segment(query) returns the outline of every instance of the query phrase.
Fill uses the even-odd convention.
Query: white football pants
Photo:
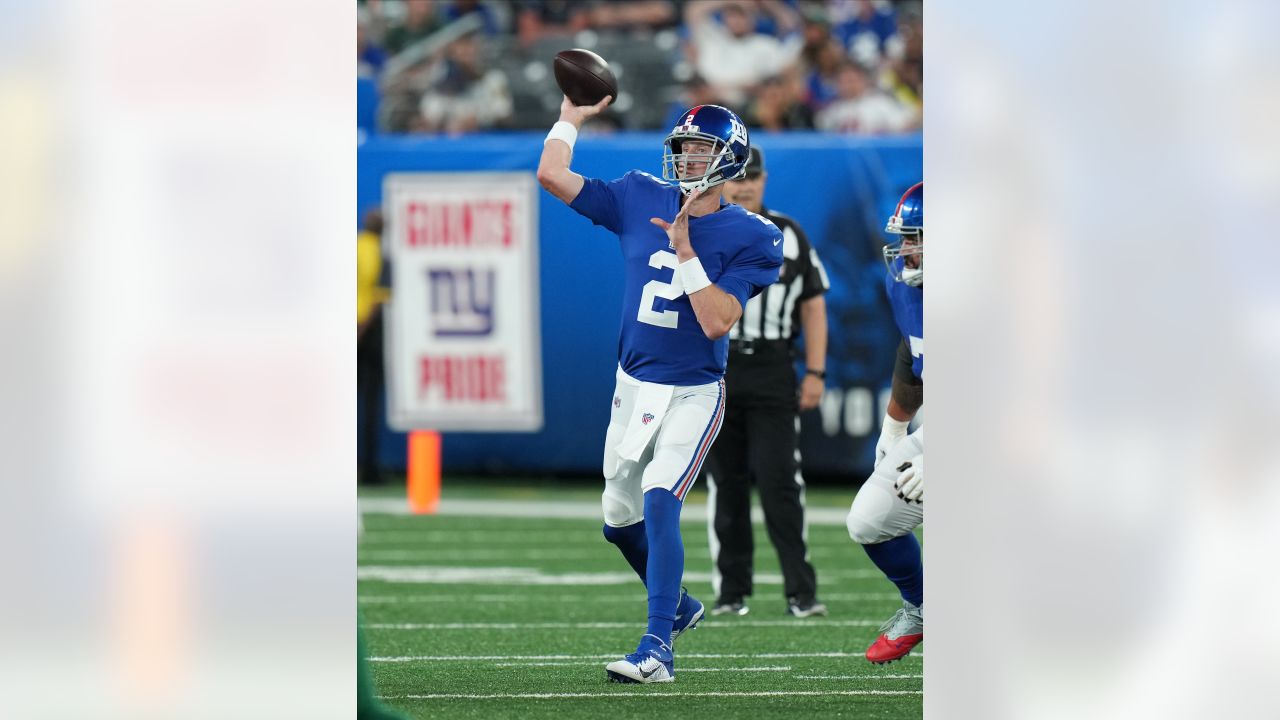
[[[602,503],[605,523],[615,527],[631,526],[644,518],[644,492],[656,488],[666,488],[682,501],[694,482],[723,421],[725,404],[724,380],[695,386],[665,386],[637,381],[619,369],[604,449],[603,470],[605,481]]]
[[[901,464],[923,453],[923,428],[900,440],[876,467],[873,473],[863,485],[853,501],[846,523],[851,539],[860,544],[875,544],[905,535],[915,530],[923,521],[923,504],[906,501],[898,497],[894,484],[901,473],[897,469]]]

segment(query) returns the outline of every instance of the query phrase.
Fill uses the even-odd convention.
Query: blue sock
[[[648,558],[648,542],[645,523],[643,519],[637,523],[622,527],[614,527],[606,524],[603,529],[604,537],[611,543],[617,546],[633,569],[647,586],[646,578]]]
[[[667,489],[654,489],[644,493],[646,529],[649,548],[647,567],[649,614],[648,634],[655,635],[667,645],[671,645],[671,634],[679,596],[684,563],[684,552],[679,525],[679,519],[682,503]]]
[[[611,543],[617,546],[643,583],[647,584],[648,540],[643,519],[637,523],[629,526],[615,527],[606,524],[603,529],[604,536]],[[692,602],[689,596],[685,595],[680,597],[680,603],[677,609],[677,615],[687,611]]]
[[[920,546],[914,534],[908,534],[880,543],[863,545],[867,554],[873,562],[899,589],[903,599],[917,606],[923,606],[923,569]]]

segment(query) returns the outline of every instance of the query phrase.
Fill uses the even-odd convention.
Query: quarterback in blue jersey
[[[846,522],[851,538],[862,545],[870,558],[899,589],[904,605],[882,626],[880,635],[865,652],[868,660],[879,665],[902,658],[923,640],[923,569],[920,546],[913,532],[923,520],[923,426],[908,435],[908,426],[923,403],[923,183],[915,184],[903,194],[885,230],[901,239],[886,246],[884,253],[887,268],[886,289],[902,339],[892,380],[891,397],[875,452],[875,469],[854,499]]]
[[[585,120],[603,110],[609,97],[594,106],[575,106],[565,97],[559,120],[546,139],[537,172],[540,185],[575,211],[619,236],[625,272],[618,370],[603,458],[605,489],[602,496],[605,538],[617,547],[648,589],[648,627],[635,652],[605,666],[608,679],[619,682],[669,682],[675,680],[673,641],[702,618],[705,607],[681,588],[685,556],[678,522],[681,508],[724,418],[724,375],[728,351],[728,333],[738,320],[748,299],[776,281],[783,261],[781,231],[768,220],[722,199],[723,183],[744,174],[750,148],[747,131],[735,113],[715,105],[696,106],[685,113],[664,141],[663,180],[636,170],[610,182],[580,177],[569,168],[577,132]]]

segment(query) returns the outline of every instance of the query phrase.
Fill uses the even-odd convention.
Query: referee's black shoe
[[[825,616],[829,613],[827,607],[815,598],[811,598],[804,600],[794,597],[788,598],[788,606],[786,613],[792,616],[802,618],[816,616]]]
[[[748,614],[749,608],[741,598],[736,599],[724,598],[719,598],[712,610],[712,616],[731,614],[741,616]]]

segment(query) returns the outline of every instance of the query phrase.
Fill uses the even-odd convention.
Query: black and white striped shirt
[[[775,224],[783,233],[784,262],[777,282],[749,300],[738,323],[730,331],[730,340],[793,340],[800,333],[799,302],[825,293],[829,288],[829,281],[824,267],[799,224],[789,216],[763,208],[761,214]]]

